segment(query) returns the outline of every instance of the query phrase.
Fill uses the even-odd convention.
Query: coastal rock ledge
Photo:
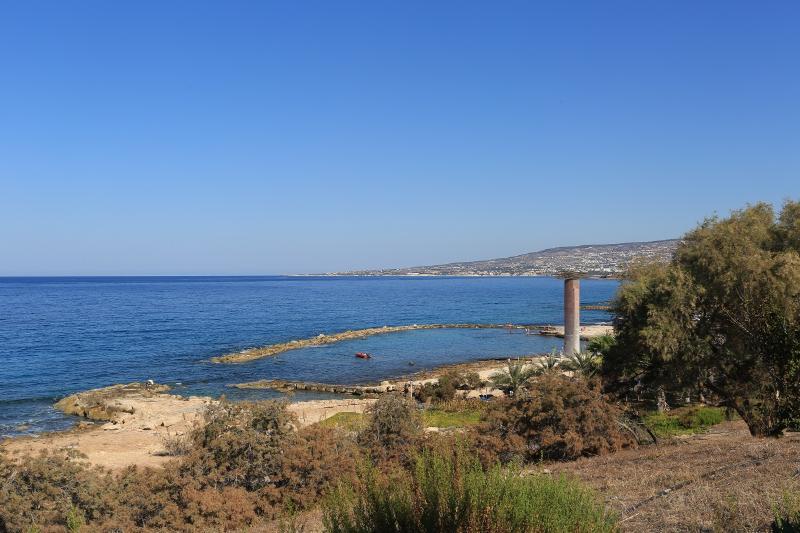
[[[125,414],[133,414],[136,409],[134,401],[146,398],[152,398],[169,390],[170,386],[144,382],[140,383],[136,382],[127,384],[118,384],[107,387],[85,391],[70,395],[56,402],[54,407],[67,414],[79,416],[94,421],[114,421]]]

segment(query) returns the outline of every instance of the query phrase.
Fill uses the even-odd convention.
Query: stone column
[[[564,323],[565,327],[564,344],[563,354],[566,356],[572,355],[580,351],[580,282],[578,278],[566,278],[564,285]]]

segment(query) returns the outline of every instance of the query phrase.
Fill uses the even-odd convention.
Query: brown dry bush
[[[112,478],[101,470],[89,469],[77,462],[75,456],[64,453],[43,453],[37,456],[25,458],[18,463],[0,454],[0,523],[9,531],[25,531],[40,524],[65,527],[67,516],[72,512],[81,514],[83,520],[101,520],[113,513],[113,503],[107,497]]]
[[[114,475],[98,468],[90,468],[68,456],[55,454],[11,460],[0,456],[0,531],[64,531],[69,515],[75,523],[86,523],[88,531],[125,530],[213,531],[246,529],[279,515],[287,508],[298,510],[314,504],[335,483],[349,480],[355,470],[356,449],[353,442],[341,433],[316,427],[294,431],[291,418],[280,401],[253,404],[224,404],[209,411],[206,425],[192,434],[192,448],[188,455],[167,463],[163,469],[141,469],[130,467]]]
[[[437,382],[426,383],[419,387],[414,395],[418,399],[423,402],[431,401],[436,402],[446,402],[454,399],[458,390],[468,390],[480,388],[482,382],[478,373],[474,372],[459,372],[451,370],[440,376]]]
[[[368,416],[364,427],[358,435],[358,443],[367,449],[373,459],[379,462],[406,461],[409,457],[409,451],[418,443],[422,433],[422,418],[414,402],[398,394],[387,394],[382,396],[367,411]]]
[[[292,444],[296,437],[293,425],[296,419],[286,411],[284,402],[268,401],[255,403],[222,403],[208,408],[204,418],[205,424],[192,433],[193,449],[181,463],[181,473],[203,480],[205,485],[217,488],[228,486],[237,486],[253,491],[272,485],[280,473],[283,447]]]
[[[327,428],[314,425],[300,431],[296,443],[285,451],[279,486],[276,492],[276,505],[280,504],[282,508],[301,509],[311,506],[332,487],[342,482],[347,482],[356,476],[356,466],[359,458],[355,444],[346,433],[335,428]]]
[[[623,412],[603,396],[596,384],[591,384],[580,378],[571,378],[555,374],[545,374],[538,378],[529,391],[516,397],[499,401],[488,410],[484,417],[484,422],[479,428],[479,440],[483,459],[490,462],[498,459],[505,462],[517,458],[527,461],[547,459],[564,460],[613,452],[636,444],[634,437],[619,424]]]

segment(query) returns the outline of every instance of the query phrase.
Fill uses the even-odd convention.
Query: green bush
[[[484,470],[478,461],[457,448],[453,454],[438,454],[425,452],[417,458],[412,471],[403,471],[392,476],[381,476],[374,468],[367,468],[358,486],[340,488],[325,500],[323,507],[325,530],[331,533],[405,532],[527,532],[531,531],[564,532],[602,532],[615,530],[615,518],[608,513],[595,494],[573,480],[539,475],[522,476],[518,470],[498,467]]]

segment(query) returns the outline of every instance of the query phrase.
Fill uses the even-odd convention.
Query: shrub
[[[285,409],[285,403],[280,401],[266,401],[255,403],[244,402],[235,404],[225,402],[209,407],[204,416],[205,425],[195,430],[192,435],[194,449],[185,459],[181,468],[183,473],[204,480],[206,484],[216,487],[223,486],[239,486],[249,490],[257,490],[272,484],[281,471],[282,448],[297,438],[293,428],[294,419]]]
[[[164,449],[162,453],[167,456],[172,456],[174,457],[187,455],[192,450],[192,443],[189,437],[185,435],[173,434],[167,433],[161,437],[162,444]]]
[[[422,432],[422,421],[421,416],[414,402],[398,394],[385,394],[378,399],[367,412],[367,420],[358,437],[359,443],[366,447],[374,458],[383,460],[394,459],[403,457],[412,445],[417,442]]]
[[[420,401],[446,402],[454,399],[457,390],[471,390],[479,388],[482,383],[479,375],[475,372],[463,372],[449,371],[442,375],[437,382],[426,383],[418,388],[415,395]]]
[[[609,334],[604,334],[590,339],[585,350],[598,357],[603,357],[611,350],[616,343],[616,340],[614,336]]]
[[[513,362],[510,358],[507,363],[507,367],[503,370],[494,374],[490,378],[490,382],[496,387],[511,395],[515,395],[528,384],[533,377],[539,374],[540,369],[539,364],[532,365],[520,358]]]
[[[60,453],[44,453],[33,457],[27,457],[15,462],[0,455],[0,521],[8,531],[25,531],[45,526],[76,527],[84,520],[100,520],[111,515],[113,510],[112,506],[105,496],[112,481],[111,477],[99,470],[87,468],[75,460],[76,456]]]
[[[589,350],[582,352],[578,352],[571,355],[567,356],[565,361],[559,365],[561,369],[567,370],[579,375],[587,379],[592,378],[599,371],[602,359]]]
[[[583,379],[572,379],[556,374],[543,374],[528,393],[499,402],[487,411],[484,424],[479,428],[481,445],[485,459],[492,460],[497,456],[503,461],[508,461],[517,456],[525,460],[551,459],[560,460],[607,453],[635,445],[635,438],[619,424],[622,413],[620,409],[607,401],[596,386],[591,386]]]
[[[537,531],[560,532],[601,532],[614,530],[614,518],[607,513],[595,494],[571,480],[540,475],[521,476],[519,471],[496,466],[486,471],[478,461],[457,449],[449,454],[424,453],[416,459],[413,470],[390,475],[380,475],[375,469],[367,468],[359,485],[339,488],[323,505],[325,530],[332,533],[403,532],[518,532]]]
[[[356,475],[357,450],[353,443],[343,432],[333,429],[314,425],[299,431],[297,442],[287,449],[284,455],[280,479],[275,492],[275,499],[283,508],[302,509],[314,504],[332,487],[343,481],[351,479]]]

